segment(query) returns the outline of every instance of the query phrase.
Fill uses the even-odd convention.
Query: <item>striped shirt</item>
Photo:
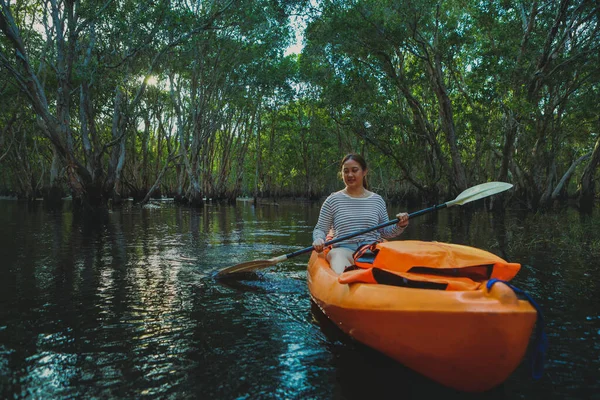
[[[320,239],[326,240],[327,233],[332,233],[334,238],[340,237],[373,227],[388,221],[389,219],[385,203],[380,195],[372,193],[367,197],[361,198],[352,197],[342,191],[330,194],[322,205],[317,224],[313,232],[313,240]],[[383,237],[387,239],[395,237],[405,230],[397,225],[391,225],[384,228],[366,233],[339,243],[333,246],[366,242],[373,242]]]

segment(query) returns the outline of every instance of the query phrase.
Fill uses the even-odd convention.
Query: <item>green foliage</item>
[[[598,111],[591,96],[598,94],[598,15],[591,3],[573,4],[561,10],[558,3],[540,5],[465,1],[433,2],[361,1],[353,2],[325,1],[321,17],[308,26],[304,63],[307,77],[321,90],[323,100],[337,115],[337,121],[364,138],[399,166],[404,176],[417,186],[426,188],[441,183],[447,188],[452,183],[451,144],[456,143],[469,181],[474,183],[498,178],[503,157],[507,160],[518,190],[526,193],[533,205],[544,193],[548,195],[571,163],[593,145],[589,132],[597,130]],[[443,113],[456,129],[456,138],[449,138],[443,124]],[[449,118],[440,93],[446,93],[450,101],[452,114]],[[572,29],[580,29],[580,36],[572,34]],[[363,122],[368,120],[369,130],[362,127]]]
[[[598,134],[600,60],[597,6],[590,2],[513,3],[463,0],[437,1],[324,0],[316,3],[300,0],[126,2],[77,1],[70,26],[66,9],[59,9],[59,16],[65,19],[63,51],[72,55],[67,79],[58,73],[61,49],[51,13],[51,2],[20,1],[9,8],[18,26],[32,67],[48,100],[48,112],[58,119],[65,101],[68,109],[68,130],[74,139],[70,162],[76,160],[105,184],[115,167],[119,137],[126,143],[122,181],[115,189],[125,195],[146,192],[167,164],[161,189],[168,194],[189,194],[196,178],[204,196],[219,198],[241,195],[286,195],[319,197],[339,188],[338,163],[345,152],[357,151],[369,157],[372,187],[392,198],[417,193],[431,201],[452,191],[462,168],[468,185],[502,178],[515,183],[515,193],[532,209],[544,202],[574,161],[591,151]],[[35,122],[40,115],[17,78],[26,71],[16,60],[12,41],[0,33],[0,158],[0,171],[5,172],[4,189],[23,191],[28,182],[50,185],[50,169],[55,147]],[[290,22],[291,15],[301,15],[306,23],[305,46],[301,54],[284,56],[295,35]],[[83,146],[86,126],[92,137],[92,153],[100,155],[95,171]],[[82,118],[81,98],[84,87],[90,102],[90,122]],[[585,164],[581,164],[566,187],[573,194]],[[63,156],[60,182],[67,188],[66,160]],[[12,161],[27,158],[29,168]],[[123,94],[120,105],[114,106],[119,94]]]

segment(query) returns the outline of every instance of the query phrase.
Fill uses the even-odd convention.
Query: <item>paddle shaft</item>
[[[500,182],[487,182],[467,189],[462,192],[454,200],[409,214],[409,218],[413,218],[424,214],[444,208],[456,205],[462,205],[510,189],[513,185],[508,183]],[[253,271],[274,265],[278,263],[299,255],[313,251],[313,247],[308,247],[289,254],[280,256],[266,260],[258,260],[229,267],[222,270],[217,274],[221,276],[248,271]],[[376,226],[325,242],[323,246],[328,246],[375,230],[384,228],[397,223],[399,219],[394,219]]]
[[[384,228],[391,225],[398,223],[398,219],[397,218],[387,222],[350,234],[328,241],[324,243],[324,248],[331,245],[354,237],[359,236],[372,231]],[[437,205],[421,210],[414,212],[409,214],[409,219],[431,212],[439,210],[447,207],[447,202],[443,204]],[[286,255],[284,259],[288,259],[297,256],[307,253],[313,250],[312,246],[294,252]]]

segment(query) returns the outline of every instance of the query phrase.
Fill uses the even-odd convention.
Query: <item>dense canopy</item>
[[[362,152],[369,160],[371,185],[386,198],[433,201],[459,192],[472,185],[496,180],[514,183],[513,200],[533,210],[573,198],[588,209],[594,202],[600,159],[600,5],[592,0],[531,1],[275,0],[158,0],[150,3],[127,0],[0,0],[0,192],[30,199],[41,196],[52,202],[70,194],[76,203],[98,209],[127,197],[144,202],[153,196],[167,195],[200,206],[205,198],[232,200],[239,196],[269,197],[298,196],[317,198],[339,188],[338,162],[345,152]],[[289,52],[297,36],[304,38],[301,53]]]

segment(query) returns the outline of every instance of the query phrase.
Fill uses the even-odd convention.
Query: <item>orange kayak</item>
[[[424,280],[450,282],[445,290],[400,286],[350,279],[347,272],[338,276],[330,267],[324,254],[311,253],[308,268],[308,286],[312,299],[336,325],[356,340],[394,359],[425,376],[448,387],[463,391],[478,392],[489,390],[505,381],[523,361],[536,320],[537,311],[528,301],[520,300],[508,285],[499,282],[488,289],[483,279],[479,282],[465,277],[445,276],[447,265],[441,267],[441,272],[432,274],[430,269],[458,258],[460,264],[460,257],[437,257],[408,261],[415,264],[414,274],[406,267],[408,255],[402,255],[403,242],[409,251],[426,250],[430,242],[401,241],[392,243],[393,251],[385,253],[388,264],[396,253],[400,267],[390,267],[390,272],[410,281],[418,280],[419,267],[428,269]],[[434,250],[444,246],[459,253],[482,250],[433,242]],[[495,269],[502,265],[503,260],[489,253],[492,258],[489,262]],[[516,275],[515,264],[505,263],[510,270],[509,277]],[[473,267],[468,259],[458,267]],[[463,285],[466,279],[474,284]],[[368,267],[359,271],[363,276]],[[460,281],[458,285],[451,284],[455,280]],[[375,270],[383,267],[380,262]]]

